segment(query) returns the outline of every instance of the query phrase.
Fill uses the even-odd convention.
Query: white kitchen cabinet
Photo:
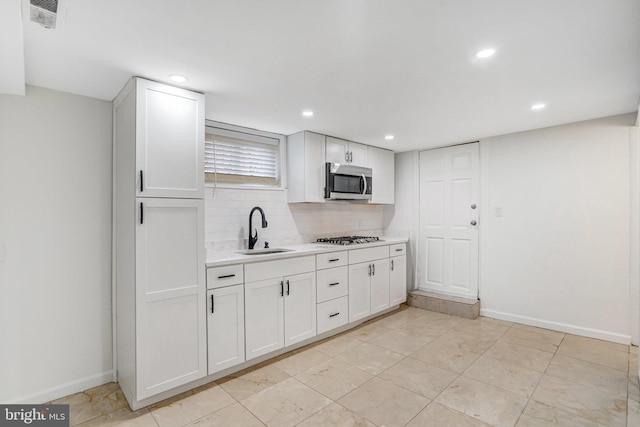
[[[244,286],[240,284],[210,290],[207,295],[208,313],[207,327],[208,365],[208,375],[212,374],[239,364],[245,361],[244,318]]]
[[[285,347],[312,337],[316,335],[316,293],[315,272],[286,277],[284,279],[285,294],[284,301],[285,337]]]
[[[377,260],[372,263],[371,288],[371,314],[375,314],[390,307],[390,290],[389,259],[380,259],[382,260]]]
[[[372,198],[369,203],[384,204],[394,204],[395,200],[395,186],[394,155],[393,151],[370,146],[368,148],[368,167],[372,169]]]
[[[378,246],[378,247],[350,250],[348,254],[349,260],[349,321],[353,322],[383,310],[389,307],[389,246]]]
[[[246,361],[284,347],[284,299],[283,289],[284,283],[280,278],[245,283],[245,323]]]
[[[150,199],[137,198],[138,220],[136,226],[135,257],[135,279],[136,341],[135,345],[136,361],[136,398],[140,400],[204,376],[206,372],[206,334],[204,256],[204,201],[185,199]]]
[[[390,245],[390,274],[389,272],[390,280],[390,300],[389,304],[392,306],[406,302],[407,295],[406,278],[406,244],[404,243]]]
[[[245,265],[245,321],[246,361],[257,357],[310,338],[316,335],[316,299],[315,256],[303,257],[249,264]]]
[[[288,203],[317,202],[315,203],[324,203],[325,171],[325,136],[308,131],[304,131],[287,137],[287,191]]]
[[[118,381],[131,407],[135,410],[148,404],[161,393],[203,377],[207,374],[205,253],[204,238],[204,176],[201,164],[204,154],[204,97],[199,94],[134,77],[128,83],[113,102],[114,134],[114,244],[115,332]]]
[[[320,303],[333,299],[348,295],[348,266],[342,266],[333,268],[318,270],[316,274],[317,280],[317,302]]]
[[[332,300],[320,303],[317,306],[317,331],[319,335],[323,333],[347,324],[349,320],[348,311],[348,296],[344,296]]]
[[[345,164],[367,167],[367,147],[366,145],[328,136],[326,138],[326,162]]]
[[[204,194],[204,152],[200,148],[204,142],[204,95],[190,91],[134,77],[136,103],[135,110],[137,197],[202,198]]]
[[[349,265],[349,321],[352,322],[367,317],[371,314],[371,296],[370,277],[369,273],[371,262],[365,262],[363,263]]]

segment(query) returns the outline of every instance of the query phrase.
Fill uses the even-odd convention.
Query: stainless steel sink
[[[259,249],[245,250],[237,251],[237,253],[244,255],[262,255],[289,252],[293,251],[292,249],[276,248],[266,248],[264,249]]]

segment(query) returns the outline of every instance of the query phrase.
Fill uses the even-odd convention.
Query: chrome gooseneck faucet
[[[255,231],[255,235],[252,235],[253,231],[252,223],[252,219],[253,213],[257,210],[260,212],[262,221],[262,228],[267,228],[267,223],[266,218],[263,210],[259,207],[254,207],[251,211],[249,217],[249,240],[248,249],[253,249],[258,239],[257,228]]]

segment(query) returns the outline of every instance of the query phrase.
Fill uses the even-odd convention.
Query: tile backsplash
[[[336,201],[321,203],[288,204],[286,190],[243,189],[216,188],[206,187],[205,192],[205,215],[206,245],[208,250],[219,252],[247,249],[249,213],[254,206],[260,206],[264,211],[269,226],[264,229],[260,228],[261,224],[259,211],[254,213],[253,226],[258,232],[259,239],[255,248],[262,248],[267,240],[270,247],[314,242],[319,237],[343,235],[367,235],[378,236],[382,235],[384,218],[382,205],[368,205],[350,202]]]

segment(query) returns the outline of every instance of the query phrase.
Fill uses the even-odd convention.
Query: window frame
[[[256,189],[265,190],[277,190],[282,191],[286,189],[286,165],[287,161],[286,156],[286,136],[284,135],[215,121],[205,120],[205,135],[218,132],[222,135],[225,136],[259,142],[259,138],[270,138],[278,141],[279,170],[279,179],[277,184],[240,183],[222,182],[214,182],[206,181],[204,176],[206,188]]]

